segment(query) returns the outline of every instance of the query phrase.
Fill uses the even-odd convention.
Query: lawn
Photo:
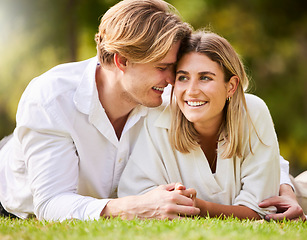
[[[296,222],[285,221],[281,222],[251,221],[246,220],[242,221],[236,219],[230,218],[223,220],[214,218],[186,219],[170,221],[146,220],[138,220],[128,221],[117,219],[102,219],[98,221],[79,221],[75,220],[62,222],[63,223],[32,220],[14,220],[0,218],[0,239],[10,240],[11,239],[35,239],[39,240],[50,239],[75,239],[79,240],[90,239],[110,239],[141,240],[161,239],[170,240],[174,239],[179,240],[221,239],[241,239],[248,240],[259,239],[263,240],[284,239],[294,240],[298,239],[307,240],[307,222],[300,221]]]

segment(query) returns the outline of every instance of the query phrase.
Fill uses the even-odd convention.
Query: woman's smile
[[[189,101],[185,101],[187,105],[189,105],[191,107],[201,107],[205,105],[206,103],[207,105],[207,101],[192,101],[194,100],[191,101],[187,100]]]

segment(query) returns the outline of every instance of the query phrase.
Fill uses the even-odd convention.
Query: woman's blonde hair
[[[191,27],[186,23],[182,22],[173,6],[161,0],[123,0],[109,9],[103,16],[99,27],[99,31],[95,36],[96,46],[99,59],[102,64],[113,64],[114,53],[118,53],[132,62],[137,63],[142,63],[155,62],[164,58],[173,44],[185,38],[191,34]]]
[[[224,73],[225,83],[229,81],[232,76],[238,76],[239,81],[237,89],[230,101],[226,101],[224,109],[224,118],[220,128],[220,139],[224,139],[226,142],[221,157],[228,158],[235,156],[242,157],[242,143],[244,127],[244,115],[246,114],[250,131],[253,126],[247,108],[244,92],[248,89],[249,81],[243,65],[238,55],[228,41],[224,38],[214,33],[201,30],[192,34],[187,40],[183,42],[179,51],[179,58],[184,55],[191,52],[195,52],[203,54],[219,64]],[[199,135],[192,123],[187,120],[176,103],[171,99],[171,103],[173,118],[170,133],[170,138],[171,142],[176,149],[184,153],[191,152],[189,151],[199,145],[198,143]],[[249,144],[251,151],[251,143],[249,138]]]

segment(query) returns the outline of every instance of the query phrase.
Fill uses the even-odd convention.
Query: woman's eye
[[[201,80],[208,81],[213,79],[207,76],[201,76],[200,79]]]
[[[178,76],[177,79],[179,81],[183,81],[187,79],[185,76]]]
[[[164,67],[157,67],[157,69],[161,71],[164,71],[168,68]]]

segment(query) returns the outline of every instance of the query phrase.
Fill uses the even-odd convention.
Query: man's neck
[[[127,102],[122,99],[121,90],[118,86],[117,81],[118,83],[118,75],[115,68],[107,69],[100,67],[102,66],[97,66],[96,73],[96,84],[98,92],[100,102],[104,109],[113,127],[118,139],[120,139],[123,130],[127,120],[130,113],[136,106]]]

